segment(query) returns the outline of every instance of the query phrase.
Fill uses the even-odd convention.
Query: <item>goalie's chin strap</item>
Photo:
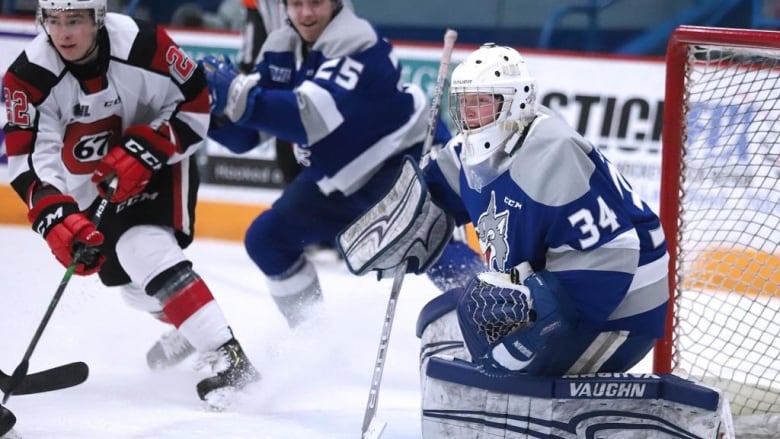
[[[504,150],[507,154],[511,156],[518,150],[519,150],[528,134],[534,122],[538,119],[538,115],[531,119],[522,126],[520,121],[515,122],[522,127],[508,140]]]

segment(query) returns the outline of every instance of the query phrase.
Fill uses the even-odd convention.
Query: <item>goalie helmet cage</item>
[[[667,51],[660,207],[660,214],[669,247],[671,308],[667,318],[667,337],[659,341],[654,351],[654,373],[672,373],[723,389],[736,417],[779,419],[765,414],[780,413],[780,255],[778,249],[780,234],[780,32],[684,26],[672,32]]]

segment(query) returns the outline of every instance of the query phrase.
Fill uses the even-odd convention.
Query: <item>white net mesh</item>
[[[683,99],[684,121],[680,184],[680,209],[678,221],[677,281],[673,359],[674,372],[684,377],[702,381],[725,389],[736,415],[780,412],[780,257],[780,143],[780,50],[752,49],[700,45],[689,47]]]

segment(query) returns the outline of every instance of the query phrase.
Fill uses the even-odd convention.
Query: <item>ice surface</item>
[[[29,363],[32,372],[74,361],[85,361],[90,367],[90,379],[77,387],[53,392],[11,397],[7,405],[19,417],[15,430],[25,439],[197,439],[201,438],[332,439],[359,437],[385,311],[392,281],[352,276],[334,254],[318,253],[314,257],[326,300],[313,318],[295,331],[289,329],[268,294],[265,279],[248,258],[242,244],[198,238],[186,252],[211,289],[245,350],[263,375],[263,381],[250,389],[228,412],[209,412],[196,396],[195,384],[207,374],[193,370],[194,359],[162,373],[147,370],[145,352],[168,327],[153,318],[124,304],[117,290],[103,287],[97,277],[73,276]],[[54,259],[44,241],[27,227],[2,225],[0,229],[0,311],[0,368],[9,375],[20,361],[65,271]],[[418,358],[419,342],[414,333],[418,311],[439,292],[425,276],[406,276],[398,303],[378,404],[378,418],[388,423],[382,439],[420,439]]]
[[[314,318],[294,331],[289,329],[270,298],[263,276],[247,257],[241,244],[199,238],[187,251],[197,271],[211,287],[232,328],[264,379],[239,399],[229,412],[209,412],[196,397],[195,384],[207,374],[193,370],[194,359],[162,373],[146,369],[145,353],[167,326],[124,304],[117,290],[103,287],[96,277],[73,277],[29,362],[31,372],[74,361],[85,361],[90,367],[90,378],[75,388],[33,395],[12,396],[7,405],[19,417],[15,430],[25,439],[256,438],[270,439],[359,438],[391,280],[378,281],[372,276],[354,277],[335,256],[320,252],[315,259],[326,300]],[[65,271],[51,255],[44,241],[27,227],[0,225],[0,278],[2,282],[0,330],[0,368],[9,375],[19,363]],[[413,333],[418,311],[438,291],[426,277],[406,276],[399,299],[379,401],[378,417],[388,422],[383,439],[420,438],[420,424],[417,361],[419,342]]]

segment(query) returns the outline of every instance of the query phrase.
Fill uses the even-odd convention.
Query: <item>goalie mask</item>
[[[511,48],[488,43],[472,53],[454,69],[451,80],[449,105],[451,116],[463,138],[463,144],[460,157],[469,186],[478,190],[491,182],[504,171],[505,160],[514,148],[524,129],[536,117],[536,81],[528,72],[525,61],[517,51]]]
[[[90,11],[97,27],[100,28],[103,26],[107,9],[106,0],[38,0],[37,20],[45,29],[45,20],[48,13],[58,13],[63,11],[76,10],[85,10]]]

